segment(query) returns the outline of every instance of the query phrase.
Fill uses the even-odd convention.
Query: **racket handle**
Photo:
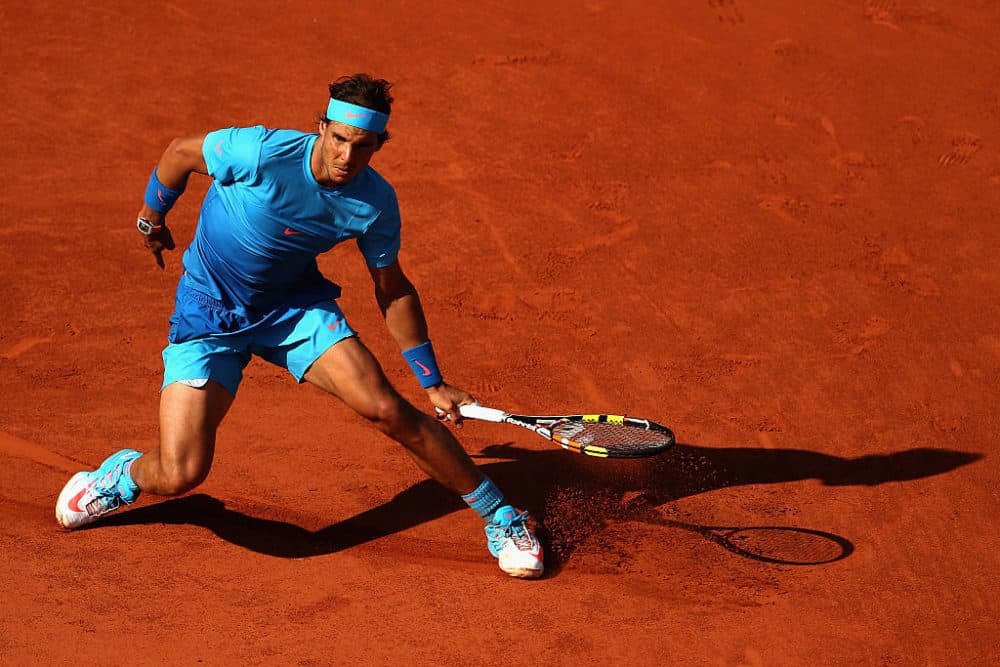
[[[477,403],[464,405],[459,408],[461,415],[465,418],[475,419],[485,421],[499,423],[503,421],[506,415],[504,411],[498,409],[488,408]]]

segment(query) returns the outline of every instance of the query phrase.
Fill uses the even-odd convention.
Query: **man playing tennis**
[[[160,443],[146,453],[125,449],[109,457],[96,471],[76,473],[62,490],[56,505],[56,518],[65,529],[77,528],[136,500],[142,491],[165,497],[186,493],[206,479],[213,458],[217,429],[234,400],[245,367],[254,354],[286,369],[300,382],[307,381],[338,398],[403,446],[424,472],[459,495],[485,519],[488,547],[503,571],[515,577],[536,578],[543,573],[543,552],[523,513],[510,505],[495,484],[481,473],[448,429],[404,400],[389,383],[376,359],[348,324],[336,301],[341,289],[320,274],[315,257],[343,241],[354,238],[369,267],[376,298],[387,327],[435,407],[460,425],[459,406],[475,401],[469,393],[442,381],[418,294],[398,263],[401,221],[394,189],[368,163],[389,137],[386,128],[393,100],[388,81],[359,74],[331,83],[327,113],[320,119],[318,135],[260,127],[231,128],[173,140],[152,172],[137,225],[162,269],[162,251],[175,248],[164,219],[194,171],[214,179],[205,197],[193,242],[183,255],[184,271],[177,289],[167,347],[163,350],[164,378],[160,401]]]

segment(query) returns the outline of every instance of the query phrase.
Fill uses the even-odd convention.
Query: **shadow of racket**
[[[813,529],[797,527],[771,526],[728,527],[695,525],[661,517],[656,523],[663,525],[692,531],[714,542],[732,553],[750,559],[767,563],[789,565],[819,565],[832,563],[846,558],[854,552],[854,545],[847,539],[835,534]]]
[[[663,516],[662,512],[641,499],[637,502],[632,502],[628,513],[644,523],[682,529],[696,533],[736,555],[761,562],[785,565],[824,565],[842,560],[853,554],[854,546],[850,540],[835,534],[815,529],[786,526],[708,526],[683,522]]]

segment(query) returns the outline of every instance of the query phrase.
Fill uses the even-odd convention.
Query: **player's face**
[[[321,136],[319,154],[319,164],[314,165],[314,174],[319,182],[330,185],[343,185],[349,182],[368,165],[373,155],[380,147],[378,134],[338,122],[320,123]]]

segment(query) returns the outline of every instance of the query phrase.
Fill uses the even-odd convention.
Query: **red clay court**
[[[0,530],[0,663],[13,665],[87,663],[110,658],[135,665],[520,664],[565,665],[993,665],[1000,653],[997,533],[1000,379],[1000,6],[986,1],[828,0],[812,3],[720,0],[668,3],[551,0],[542,2],[199,3],[180,0],[160,4],[22,2],[2,6],[0,201],[0,505],[5,519]],[[214,471],[195,493],[171,501],[149,497],[89,530],[62,533],[53,517],[53,501],[69,476],[123,447],[148,448],[155,442],[160,363],[182,253],[170,253],[161,272],[143,247],[133,224],[151,168],[171,138],[238,124],[313,130],[331,79],[360,70],[395,81],[394,137],[372,163],[398,191],[404,219],[403,265],[421,293],[445,376],[491,406],[525,413],[613,412],[661,420],[678,434],[675,450],[651,461],[619,463],[572,455],[514,427],[469,422],[458,436],[480,465],[544,526],[549,573],[537,583],[506,578],[486,552],[480,518],[420,473],[399,448],[336,402],[256,359],[220,434]],[[364,263],[351,243],[320,259],[322,270],[345,287],[341,305],[396,385],[422,409],[432,409],[381,323]],[[196,178],[169,218],[176,238],[186,248],[208,180]]]

